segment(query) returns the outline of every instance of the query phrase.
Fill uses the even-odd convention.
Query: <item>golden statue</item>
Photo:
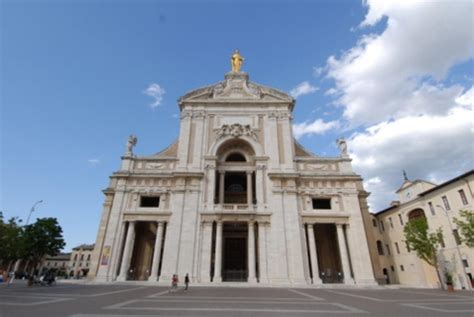
[[[231,58],[232,73],[233,72],[240,72],[241,67],[243,63],[244,59],[240,54],[239,50],[237,48],[232,55]]]

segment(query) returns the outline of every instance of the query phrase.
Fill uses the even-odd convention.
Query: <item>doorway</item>
[[[248,224],[245,222],[232,222],[223,224],[223,248],[222,257],[223,255],[222,264],[222,281],[246,282],[248,273],[247,256],[248,256],[247,252],[248,248],[247,244],[248,230]]]

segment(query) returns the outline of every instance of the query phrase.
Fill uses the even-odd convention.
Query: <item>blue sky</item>
[[[133,133],[138,136],[137,155],[148,155],[160,151],[178,137],[179,125],[177,99],[188,91],[223,79],[224,73],[230,70],[229,55],[238,47],[245,59],[243,68],[253,81],[295,94],[297,100],[294,116],[295,131],[301,143],[319,156],[337,156],[335,140],[342,136],[347,138],[356,171],[364,177],[367,189],[372,192],[371,203],[373,211],[383,208],[394,198],[393,191],[402,182],[401,169],[407,169],[409,177],[441,182],[473,167],[472,128],[473,37],[469,25],[472,21],[472,3],[460,0],[448,8],[437,2],[423,2],[407,7],[391,1],[367,1],[225,1],[221,3],[206,1],[72,1],[67,3],[56,1],[6,1],[1,3],[1,183],[0,208],[7,217],[17,216],[25,220],[34,201],[45,200],[35,209],[34,217],[57,217],[64,230],[68,250],[76,245],[95,241],[103,200],[102,190],[107,186],[109,174],[118,169],[128,135]],[[156,100],[144,92],[152,83],[164,90],[158,106],[151,106]],[[445,22],[432,26],[432,20]],[[447,128],[439,134],[439,126]]]

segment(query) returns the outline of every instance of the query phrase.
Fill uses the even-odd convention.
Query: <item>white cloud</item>
[[[474,107],[474,87],[473,85],[470,89],[460,96],[455,100],[457,104],[465,106]]]
[[[326,71],[326,67],[313,67],[313,75],[314,77],[318,77],[322,75],[324,71],[325,72]]]
[[[92,165],[94,166],[100,163],[100,158],[91,158],[93,159],[88,159],[88,162]]]
[[[328,58],[327,77],[334,80],[335,85],[324,93],[335,99],[334,104],[343,108],[343,117],[339,122],[355,131],[348,141],[354,168],[365,180],[366,189],[373,193],[368,199],[373,212],[388,207],[390,201],[396,198],[394,192],[403,182],[402,169],[407,170],[409,178],[444,181],[472,168],[474,164],[473,127],[474,117],[473,111],[474,88],[467,89],[446,76],[453,66],[470,60],[474,55],[472,20],[473,4],[470,0],[445,1],[399,0],[365,0],[368,12],[358,31],[367,31],[353,47],[338,57],[332,56]],[[378,34],[369,34],[370,28],[380,22],[386,17],[386,27]],[[463,71],[462,65],[457,71]]]
[[[311,123],[305,122],[293,125],[293,131],[295,138],[299,138],[304,135],[323,134],[329,130],[334,129],[339,127],[339,122],[337,121],[324,122],[322,119],[317,119]]]
[[[163,98],[164,93],[165,95],[165,91],[159,84],[153,83],[149,85],[149,86],[143,93],[153,98],[154,98],[154,102],[149,105],[153,109],[161,105]]]
[[[354,169],[366,179],[366,190],[373,192],[369,199],[373,211],[378,211],[388,206],[388,202],[396,198],[393,194],[403,181],[402,170],[405,169],[411,179],[421,178],[426,180],[435,179],[446,180],[473,168],[474,146],[472,142],[474,138],[474,110],[459,106],[454,108],[446,116],[428,115],[413,117],[408,117],[375,125],[362,132],[356,132],[348,141]],[[374,178],[381,182],[373,182]]]
[[[304,81],[298,85],[290,91],[290,95],[296,99],[297,98],[302,95],[311,94],[318,90],[318,88],[314,86],[311,85],[308,81]]]
[[[452,66],[472,57],[474,48],[473,41],[472,21],[473,4],[470,0],[444,1],[427,1],[367,0],[369,10],[361,26],[371,26],[379,22],[383,17],[387,17],[387,27],[382,33],[363,36],[355,46],[338,58],[331,56],[328,60],[328,76],[335,80],[337,90],[343,94],[336,101],[344,107],[344,116],[353,126],[368,125],[393,118],[399,118],[407,115],[447,113],[451,104],[447,102],[458,96],[463,88],[457,85],[450,87],[430,83],[425,79],[441,80]]]

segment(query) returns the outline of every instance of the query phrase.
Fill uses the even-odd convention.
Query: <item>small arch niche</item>
[[[236,152],[228,155],[225,160],[227,162],[246,162],[246,160],[245,156],[240,153]]]

